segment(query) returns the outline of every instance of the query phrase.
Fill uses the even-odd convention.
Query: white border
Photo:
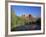
[[[12,35],[16,34],[14,35],[19,34],[28,34],[31,33],[29,34],[39,33],[43,33],[43,5],[41,4],[27,4],[23,3],[25,4],[21,3],[10,3],[9,1],[8,6],[8,35]],[[38,6],[39,7],[40,5],[41,9],[41,19],[42,17],[41,22],[41,30],[29,31],[20,31],[16,32],[18,31],[14,32],[11,32],[11,5],[16,5],[27,6]]]

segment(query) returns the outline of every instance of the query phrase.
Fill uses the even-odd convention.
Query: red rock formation
[[[30,14],[26,14],[21,16],[27,21],[32,21],[33,20],[33,16]]]

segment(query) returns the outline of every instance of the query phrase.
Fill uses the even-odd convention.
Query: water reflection
[[[17,27],[12,29],[12,31],[23,31],[34,30],[40,30],[41,28],[41,26],[36,24],[31,24],[33,25],[27,25],[17,26]]]

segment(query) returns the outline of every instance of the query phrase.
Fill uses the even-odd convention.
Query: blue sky
[[[13,10],[17,16],[19,16],[25,14],[30,14],[34,16],[40,17],[41,13],[41,7],[31,6],[22,6],[16,5],[12,5],[11,8],[12,12]]]

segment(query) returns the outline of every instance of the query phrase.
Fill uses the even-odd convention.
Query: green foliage
[[[15,13],[13,13],[15,12],[11,13],[11,25],[12,29],[16,24],[16,20],[17,20]]]
[[[13,28],[17,26],[24,25],[24,21],[26,20],[22,19],[22,17],[16,16],[16,15],[13,11],[11,14],[11,28]]]

